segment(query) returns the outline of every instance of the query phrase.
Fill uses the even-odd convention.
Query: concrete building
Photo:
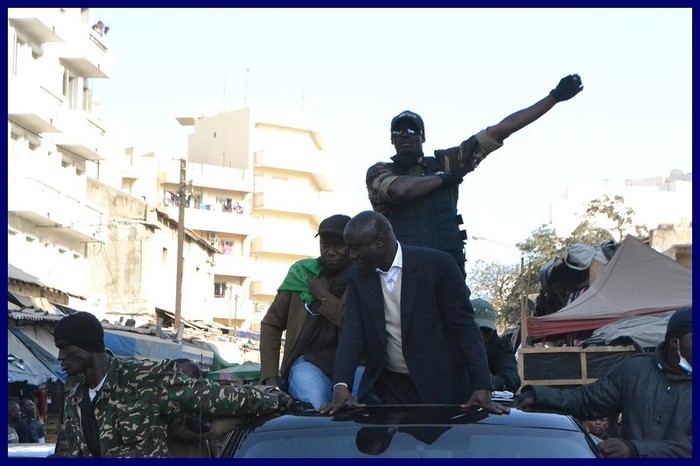
[[[134,319],[138,325],[156,319],[157,310],[174,313],[177,253],[178,194],[181,188],[179,159],[136,147],[125,150],[100,117],[99,106],[92,93],[92,80],[110,78],[113,58],[108,38],[91,27],[96,20],[86,8],[9,9],[8,17],[8,265],[42,283],[53,299],[74,309],[87,310],[111,321]],[[184,197],[186,201],[182,301],[182,317],[191,320],[210,320],[248,330],[256,330],[290,265],[297,260],[318,255],[317,226],[322,219],[332,213],[331,159],[318,128],[307,113],[278,109],[247,107],[218,114],[177,119],[194,130],[189,139]]]
[[[650,232],[649,246],[685,266],[692,269],[692,221],[685,220],[677,224],[662,224]]]
[[[47,286],[66,293],[77,307],[104,308],[104,296],[93,293],[89,286],[91,273],[86,255],[87,244],[103,243],[108,219],[105,211],[91,204],[87,196],[87,178],[106,179],[105,165],[118,154],[107,146],[106,133],[92,98],[91,80],[108,78],[111,71],[112,55],[106,40],[91,28],[88,9],[73,8],[65,9],[52,8],[36,9],[8,8],[8,263],[39,279]]]
[[[21,283],[20,277],[31,277],[31,285],[18,290],[79,310],[86,310],[110,321],[133,319],[139,325],[156,319],[156,309],[174,312],[177,247],[177,218],[156,210],[142,198],[122,191],[132,179],[123,173],[124,159],[121,141],[114,140],[99,115],[99,105],[92,97],[92,79],[109,79],[112,67],[112,54],[107,37],[92,29],[89,8],[56,8],[34,9],[8,8],[8,279]],[[213,287],[213,247],[192,232],[187,232],[184,241],[184,279],[189,285],[182,293],[183,318],[202,317]]]
[[[560,237],[567,237],[579,223],[586,210],[587,203],[595,199],[602,199],[606,195],[612,197],[618,195],[624,198],[626,206],[632,208],[635,212],[633,224],[646,226],[650,230],[654,230],[661,225],[687,224],[692,221],[692,173],[685,174],[679,170],[673,170],[669,176],[661,176],[627,181],[620,185],[611,184],[590,186],[570,186],[561,198],[553,201],[550,206],[550,223]],[[660,252],[671,246],[666,245],[655,247]],[[687,240],[678,240],[692,243],[692,237]]]
[[[246,107],[213,115],[177,119],[184,126],[194,127],[190,136],[185,174],[185,225],[219,251],[214,257],[214,281],[206,310],[202,308],[202,318],[209,315],[213,321],[245,330],[258,330],[259,324],[291,264],[299,259],[318,256],[319,250],[316,234],[320,220],[332,214],[333,186],[327,175],[330,171],[331,157],[324,144],[320,130],[308,114],[279,108]],[[123,189],[135,196],[142,196],[172,218],[178,219],[178,196],[181,178],[180,161],[135,148],[126,150]]]
[[[108,211],[109,220],[104,244],[88,244],[87,257],[93,274],[89,283],[97,290],[103,290],[106,297],[105,313],[109,321],[134,319],[137,325],[155,323],[161,311],[174,315],[177,286],[178,222],[142,199],[130,195],[94,180],[89,180],[89,197],[94,203]],[[181,316],[185,319],[210,320],[213,316],[209,313],[213,280],[214,256],[217,250],[196,234],[186,229],[183,240],[183,272],[181,296]]]

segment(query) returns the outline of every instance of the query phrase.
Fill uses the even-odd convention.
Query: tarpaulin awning
[[[8,328],[8,383],[12,383],[25,382],[29,384],[38,386],[45,383],[58,380],[65,381],[66,375],[61,369],[58,360],[18,331]]]
[[[654,315],[692,305],[692,271],[640,242],[632,236],[627,236],[618,248],[613,257],[587,291],[574,301],[560,310],[548,315],[537,317],[527,317],[528,336],[539,337],[583,331],[591,331],[621,319],[638,315]]]
[[[15,330],[20,332],[25,335],[41,348],[51,354],[57,360],[59,351],[55,345],[53,335],[48,325],[39,323],[34,323],[36,324],[28,325],[24,324],[22,325],[11,327]]]
[[[671,316],[676,311],[669,311],[659,315],[653,315],[635,316],[617,321],[602,327],[594,331],[591,337],[582,342],[582,347],[586,347],[592,345],[603,345],[608,346],[615,345],[622,346],[630,344],[641,350],[647,350],[655,347],[664,340],[668,322]]]
[[[47,298],[35,296],[28,296],[18,293],[8,291],[8,305],[10,304],[14,305],[14,308],[9,310],[19,309],[28,312],[33,312],[37,314],[46,313],[53,315],[62,314]]]
[[[191,359],[205,366],[210,366],[213,361],[213,352],[206,349],[184,343],[179,343],[153,336],[115,330],[110,330],[104,329],[104,338],[105,346],[117,355],[122,355],[134,357],[138,359],[145,359],[156,360],[186,358]]]

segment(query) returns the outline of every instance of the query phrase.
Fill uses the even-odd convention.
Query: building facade
[[[686,224],[692,221],[692,173],[685,174],[679,170],[674,170],[667,176],[662,176],[631,180],[626,180],[622,185],[607,184],[569,187],[561,198],[553,201],[550,206],[550,223],[560,237],[567,237],[580,222],[588,203],[595,199],[602,199],[607,195],[611,197],[618,195],[624,198],[625,206],[634,209],[633,225],[645,226],[651,231],[662,225]],[[665,245],[656,248],[660,253]]]
[[[134,182],[124,158],[121,141],[112,138],[92,94],[93,79],[109,79],[113,59],[107,36],[93,28],[89,8],[8,8],[8,274],[32,276],[42,285],[27,291],[74,309],[85,310],[112,321],[134,320],[137,325],[155,321],[156,309],[175,311],[178,232],[177,219],[148,205],[143,197],[128,194]],[[214,247],[189,230],[183,240],[183,281],[190,283],[182,292],[183,317],[196,318],[207,308],[214,282],[213,263]],[[139,161],[147,164],[149,159],[142,156]]]
[[[201,317],[243,330],[258,330],[259,324],[291,264],[300,259],[318,256],[319,248],[316,233],[320,220],[332,214],[333,187],[328,175],[332,159],[323,142],[321,132],[308,114],[285,109],[248,106],[211,115],[177,119],[182,125],[192,127],[184,174],[179,160],[135,148],[126,149],[123,188],[134,197],[142,196],[171,218],[178,218],[180,193],[184,192],[184,225],[219,251],[214,257],[214,281],[206,309],[202,309]]]
[[[92,80],[109,78],[113,57],[106,40],[90,27],[88,9],[73,8],[65,9],[52,8],[36,9],[8,8],[8,263],[38,278],[49,287],[66,292],[88,306],[104,309],[105,299],[89,287],[91,273],[86,253],[88,243],[103,244],[108,220],[106,212],[89,202],[87,195],[87,178],[106,178],[104,168],[117,153],[107,145],[106,132],[93,101],[91,86]]]

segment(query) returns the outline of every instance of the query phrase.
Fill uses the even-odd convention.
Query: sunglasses
[[[420,131],[410,128],[405,128],[401,129],[393,130],[391,132],[392,136],[399,136],[405,133],[409,136],[413,136],[421,134],[418,132]]]

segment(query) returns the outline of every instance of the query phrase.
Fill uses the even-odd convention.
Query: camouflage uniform
[[[467,236],[466,231],[461,230],[462,218],[457,212],[458,190],[459,184],[450,185],[446,189],[440,188],[406,202],[396,202],[389,194],[391,184],[400,176],[410,176],[414,177],[431,176],[444,172],[453,172],[465,166],[470,173],[484,160],[486,156],[503,145],[489,136],[485,129],[455,147],[434,151],[434,157],[421,156],[418,162],[408,167],[396,162],[398,156],[393,156],[391,163],[378,162],[367,170],[366,181],[368,196],[374,210],[384,215],[390,221],[397,239],[400,243],[437,249],[452,255],[463,274],[466,276],[464,242]]]
[[[222,386],[216,382],[189,378],[181,372],[177,363],[168,360],[159,362],[127,360],[112,356],[105,380],[94,401],[94,411],[98,426],[101,457],[168,457],[167,438],[167,426],[170,419],[183,413],[208,414],[214,417],[242,416],[279,410],[276,396],[267,397],[251,387]],[[91,457],[81,425],[81,400],[88,395],[84,378],[67,395],[65,401],[64,427],[73,457]]]

